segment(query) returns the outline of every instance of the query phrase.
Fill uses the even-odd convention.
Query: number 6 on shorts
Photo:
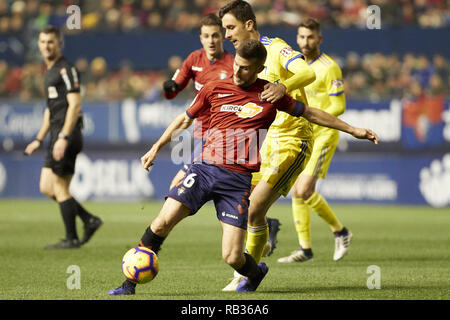
[[[196,173],[192,173],[187,176],[186,177],[183,182],[183,186],[185,186],[187,188],[191,188],[195,182],[195,179],[194,179],[197,175]]]

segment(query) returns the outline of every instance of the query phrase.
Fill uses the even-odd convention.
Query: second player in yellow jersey
[[[325,178],[333,156],[339,141],[339,134],[337,130],[312,124],[314,143],[309,161],[295,183],[293,189],[292,207],[294,222],[298,237],[300,247],[288,256],[278,259],[280,263],[301,262],[307,261],[313,258],[310,227],[310,208],[314,210],[330,227],[335,236],[335,245],[334,260],[340,260],[348,251],[352,235],[341,223],[325,199],[315,190],[318,178]],[[315,19],[307,19],[298,27],[297,42],[308,63],[313,69],[316,75],[316,80],[312,83],[305,87],[307,98],[309,105],[323,110],[337,117],[345,111],[345,96],[341,70],[335,61],[325,53],[320,51],[319,47],[322,40],[320,24]]]

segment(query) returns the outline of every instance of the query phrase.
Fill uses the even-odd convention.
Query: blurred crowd
[[[0,98],[14,98],[26,101],[44,98],[43,85],[44,67],[38,51],[36,38],[40,29],[48,24],[64,26],[67,18],[66,8],[72,4],[80,5],[82,30],[73,32],[97,31],[102,32],[136,32],[154,29],[165,30],[189,30],[197,27],[202,15],[216,11],[231,0],[59,0],[49,1],[27,0],[0,0],[0,34],[23,33],[24,41],[28,47],[26,51],[26,62],[22,67],[9,66],[7,62],[0,60]],[[303,14],[319,19],[322,25],[341,28],[365,26],[365,8],[373,3],[380,7],[383,27],[410,25],[438,28],[450,26],[450,0],[249,0],[255,10],[259,26],[283,25],[296,27]],[[375,53],[361,56],[351,51],[345,56],[333,56],[343,70],[346,91],[349,98],[374,100],[435,95],[450,96],[450,63],[440,54],[430,57],[408,54],[400,56]],[[109,101],[130,98],[150,100],[160,98],[162,83],[171,77],[182,62],[181,56],[173,56],[168,61],[168,66],[163,70],[144,71],[134,70],[131,61],[124,61],[118,70],[110,68],[102,56],[89,61],[82,57],[75,62],[82,78],[82,93],[84,100],[102,100]],[[192,98],[193,87],[188,87],[179,95],[183,98]]]
[[[423,95],[430,96],[440,95],[450,98],[450,64],[442,55],[436,54],[431,58],[409,54],[401,56],[377,53],[360,56],[356,53],[350,52],[346,57],[332,56],[342,68],[347,98],[366,99],[374,101],[396,98],[417,98]],[[141,99],[149,101],[162,98],[162,83],[171,77],[182,62],[181,56],[171,56],[166,69],[157,71],[134,71],[131,62],[124,61],[119,70],[110,70],[104,58],[98,57],[90,61],[84,58],[78,59],[75,63],[81,75],[82,83],[82,95],[84,100],[114,101],[129,98]],[[18,98],[23,101],[44,98],[43,86],[44,68],[42,62],[30,63],[26,64],[22,67],[9,67],[5,61],[0,61],[0,98]],[[188,99],[192,98],[194,90],[191,83],[178,97]]]
[[[124,32],[155,29],[190,30],[198,27],[201,16],[216,11],[231,0],[55,0],[51,1],[25,0],[0,0],[0,33],[29,32],[40,29],[47,24],[62,26],[66,20],[66,8],[73,3],[81,7],[82,19],[82,27],[81,32],[90,31],[113,32],[120,31]],[[438,28],[450,26],[450,0],[249,0],[255,11],[259,26],[271,26],[275,25],[296,26],[303,16],[309,16],[319,19],[324,26],[345,28],[366,26],[366,8],[370,5],[376,5],[380,8],[383,28],[408,25],[415,25],[425,28]]]

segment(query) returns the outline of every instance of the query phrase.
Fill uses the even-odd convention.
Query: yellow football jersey
[[[303,59],[303,55],[299,52],[294,50],[283,40],[279,38],[269,38],[265,36],[261,36],[260,41],[265,47],[267,51],[267,57],[264,65],[264,69],[258,76],[259,78],[264,79],[273,83],[282,83],[294,74],[289,69],[289,65],[298,59]],[[280,135],[288,135],[293,137],[297,137],[301,139],[312,139],[312,128],[311,123],[302,117],[295,117],[279,110],[275,120],[268,131],[276,131]],[[297,100],[304,101],[300,94],[293,95],[289,92],[287,92]]]
[[[316,75],[316,80],[305,87],[305,90],[309,106],[321,109],[335,116],[339,116],[344,112],[346,107],[345,102],[344,84],[343,82],[341,69],[333,59],[323,52],[322,51],[316,59],[309,63]],[[330,135],[337,130],[312,124],[313,127],[314,137],[321,135]],[[299,92],[295,92],[294,95],[299,94]]]

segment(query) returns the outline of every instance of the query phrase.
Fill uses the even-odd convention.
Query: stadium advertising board
[[[347,104],[347,110],[340,118],[356,126],[371,128],[379,135],[381,143],[375,148],[371,145],[355,139],[348,134],[341,134],[340,151],[368,151],[431,150],[444,152],[450,147],[450,102],[442,99],[428,99],[427,101],[413,102],[397,100],[377,102],[350,100]],[[184,111],[189,102],[183,101],[175,101],[159,100],[151,102],[141,102],[130,99],[117,103],[84,103],[83,107],[84,119],[84,133],[86,148],[93,147],[97,150],[98,144],[129,144],[150,143],[160,136],[176,115]],[[5,102],[0,104],[0,140],[4,147],[12,149],[15,143],[24,144],[35,136],[39,129],[44,109],[43,103],[15,103]]]
[[[330,202],[341,203],[401,204],[416,205],[429,205],[437,207],[450,206],[450,152],[440,156],[378,156],[356,157],[337,154],[332,162],[326,179],[319,182],[318,189]],[[134,201],[148,199],[164,199],[171,181],[180,166],[173,163],[169,154],[161,154],[148,174],[142,167],[139,159],[141,155],[134,152],[124,151],[119,153],[91,151],[79,155],[76,166],[76,170],[70,190],[79,200],[121,200]],[[0,198],[28,197],[32,198],[43,197],[39,192],[39,174],[43,159],[43,152],[26,158],[18,152],[0,156]]]

